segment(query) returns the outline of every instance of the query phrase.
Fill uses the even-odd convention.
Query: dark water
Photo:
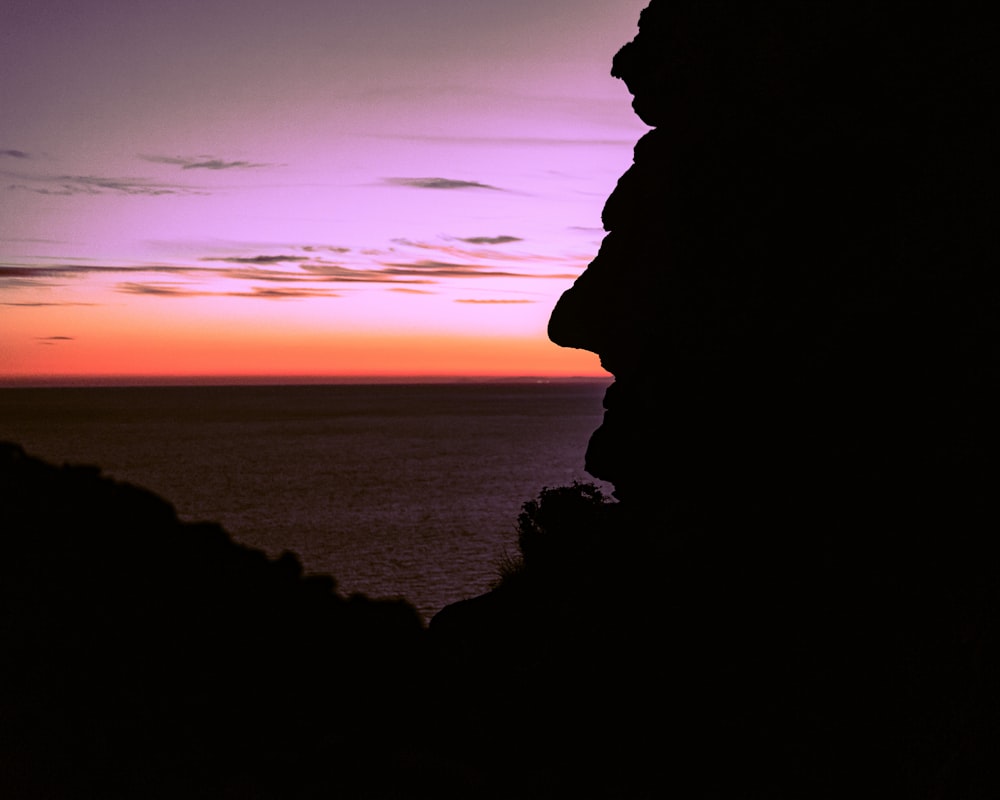
[[[109,476],[144,486],[172,501],[182,519],[219,521],[236,540],[276,555],[287,549],[298,554],[307,571],[334,575],[342,593],[361,592],[373,597],[405,597],[427,618],[446,604],[487,590],[505,553],[514,553],[516,518],[522,504],[544,487],[591,479],[582,469],[587,439],[600,423],[605,382],[468,384],[0,389],[0,439],[17,441],[31,454],[56,462],[98,464]]]

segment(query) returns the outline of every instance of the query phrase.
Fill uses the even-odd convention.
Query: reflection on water
[[[589,434],[600,424],[605,382],[588,382],[267,387],[163,387],[0,390],[0,438],[20,442],[29,453],[52,461],[99,464],[106,474],[147,487],[173,502],[182,518],[217,520],[239,541],[277,555],[285,549],[297,553],[308,571],[334,575],[342,593],[361,592],[374,597],[403,596],[427,618],[446,604],[487,590],[503,554],[514,550],[516,518],[522,503],[544,487],[591,479],[582,468]]]

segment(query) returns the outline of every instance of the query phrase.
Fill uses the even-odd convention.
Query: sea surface
[[[96,464],[110,477],[142,486],[171,501],[182,519],[219,521],[235,540],[276,556],[287,550],[297,554],[307,572],[333,575],[342,594],[361,593],[378,598],[401,597],[413,604],[425,620],[449,603],[488,591],[505,556],[516,554],[516,519],[523,503],[543,489],[583,481],[599,484],[583,468],[586,443],[602,417],[602,398],[609,381],[261,386],[0,388],[0,439],[20,443],[29,454],[57,463]]]

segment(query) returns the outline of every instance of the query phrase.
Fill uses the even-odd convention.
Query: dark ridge
[[[405,725],[388,725],[385,719],[406,720],[418,689],[422,625],[414,609],[405,604],[339,596],[330,577],[303,577],[298,559],[288,552],[276,560],[233,542],[218,525],[181,523],[170,504],[144,489],[105,478],[95,466],[54,466],[28,456],[16,445],[0,442],[0,629],[3,637],[0,664],[0,796],[7,798],[141,798],[304,797],[312,784],[352,796],[394,785],[393,765],[412,745]]]

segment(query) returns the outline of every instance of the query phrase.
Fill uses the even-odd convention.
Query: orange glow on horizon
[[[482,336],[460,339],[453,337],[354,335],[347,341],[332,338],[267,343],[264,339],[250,341],[236,337],[180,346],[171,339],[122,341],[107,349],[72,341],[59,341],[45,347],[45,358],[36,358],[19,369],[4,368],[0,385],[79,383],[120,383],[132,380],[175,383],[226,380],[237,382],[311,382],[357,380],[468,380],[478,378],[611,378],[600,366],[597,355],[583,351],[562,349],[544,339]]]
[[[606,376],[595,354],[558,347],[548,340],[545,332],[550,306],[533,288],[541,282],[526,281],[524,291],[498,295],[527,298],[519,302],[461,302],[474,291],[440,286],[417,295],[381,290],[347,290],[341,296],[272,300],[213,294],[187,296],[129,295],[91,279],[90,295],[77,289],[73,298],[91,302],[63,303],[58,289],[51,291],[52,304],[6,307],[0,320],[0,385],[143,381],[176,382],[232,379],[237,382],[296,380],[472,379],[477,377],[600,378]],[[547,281],[562,290],[569,281]]]

